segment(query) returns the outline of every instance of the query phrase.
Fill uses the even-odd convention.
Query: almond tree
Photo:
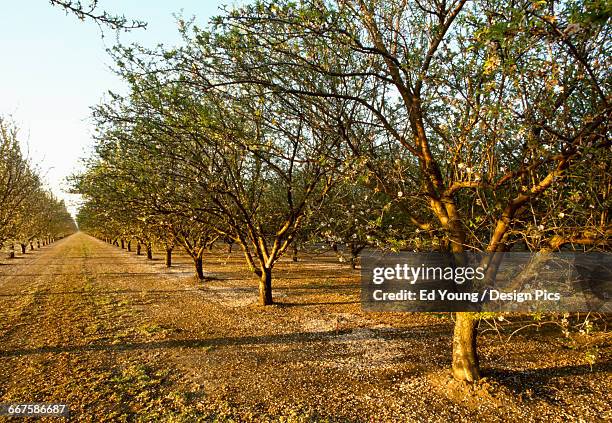
[[[293,241],[299,229],[319,205],[334,182],[337,166],[330,158],[333,150],[338,148],[339,137],[310,124],[318,111],[298,109],[279,96],[259,90],[206,90],[199,78],[190,72],[173,71],[174,52],[149,52],[135,56],[133,49],[122,49],[118,58],[120,71],[132,87],[131,95],[123,98],[115,95],[115,104],[99,107],[96,114],[104,133],[98,153],[104,152],[104,160],[119,166],[121,175],[114,181],[125,181],[125,174],[139,188],[123,193],[127,197],[150,194],[147,213],[173,216],[173,232],[197,263],[202,250],[187,240],[185,236],[209,243],[219,235],[241,245],[247,263],[260,279],[260,303],[272,304],[272,268]],[[157,68],[159,56],[170,63],[162,72]],[[206,235],[204,230],[207,226],[215,229],[217,236]],[[205,225],[199,231],[193,222]],[[109,188],[116,184],[111,177]],[[109,191],[120,193],[115,186]]]
[[[371,120],[359,122],[381,129],[379,138],[362,140],[365,146],[354,151],[375,151],[381,140],[395,144],[407,159],[409,172],[401,175],[412,190],[395,190],[398,182],[383,164],[371,159],[368,167],[387,193],[409,193],[412,202],[410,220],[412,228],[432,235],[432,246],[458,254],[470,250],[494,252],[506,251],[519,243],[522,227],[549,191],[556,190],[567,200],[569,194],[562,185],[594,148],[602,161],[610,162],[609,133],[609,13],[601,2],[505,1],[387,1],[341,0],[263,1],[233,10],[217,20],[216,36],[195,35],[195,42],[204,53],[193,69],[212,86],[223,84],[258,85],[287,96],[343,100],[360,108]],[[473,381],[480,377],[476,343],[477,314],[457,313],[453,343],[453,374],[458,380]],[[606,212],[603,219],[582,221],[588,228],[567,228],[567,233],[590,233],[590,243],[610,236]],[[224,79],[209,77],[211,69],[222,72]],[[571,243],[572,236],[564,238],[563,246]]]

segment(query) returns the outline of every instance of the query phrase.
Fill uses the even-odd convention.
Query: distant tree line
[[[23,154],[18,137],[18,130],[14,123],[0,116],[0,249],[8,245],[10,258],[15,257],[15,244],[19,245],[23,255],[28,249],[33,250],[76,231],[76,226],[63,201],[57,199],[45,187],[40,177],[27,158]]]
[[[264,0],[224,12],[206,30],[187,22],[179,22],[185,43],[179,47],[147,49],[136,45],[115,47],[116,70],[131,88],[126,96],[112,93],[109,100],[93,109],[98,131],[96,149],[86,172],[74,179],[75,189],[86,201],[78,217],[79,225],[94,235],[112,240],[135,239],[149,248],[156,241],[170,251],[179,244],[192,256],[198,278],[203,278],[202,262],[207,247],[217,240],[239,245],[250,268],[260,279],[260,303],[272,304],[272,271],[281,256],[307,242],[328,242],[332,248],[346,244],[353,262],[364,247],[462,253],[468,251],[502,252],[511,250],[608,249],[612,231],[609,220],[612,158],[610,140],[610,8],[600,1],[558,1],[318,0]],[[480,377],[476,343],[478,313],[457,313],[453,341],[453,374],[459,380],[474,381]]]

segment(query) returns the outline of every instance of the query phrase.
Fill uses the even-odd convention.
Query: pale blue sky
[[[0,115],[11,116],[21,129],[21,139],[33,162],[38,165],[54,193],[67,201],[73,214],[77,200],[63,192],[65,178],[79,169],[79,160],[90,152],[92,128],[88,118],[90,112],[89,107],[98,103],[109,89],[120,91],[123,83],[108,69],[112,62],[105,50],[113,45],[116,39],[114,31],[106,30],[104,39],[97,24],[90,21],[80,21],[73,15],[66,15],[61,8],[50,6],[47,0],[22,0],[3,3],[0,15],[0,50],[2,57],[0,68]],[[112,13],[149,22],[146,30],[137,30],[119,35],[122,43],[135,41],[150,46],[160,43],[171,45],[180,42],[173,14],[179,13],[186,17],[196,16],[197,25],[204,26],[212,16],[217,15],[221,4],[236,4],[237,0],[99,0],[100,7]]]

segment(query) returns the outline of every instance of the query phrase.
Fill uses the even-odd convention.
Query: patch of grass
[[[109,379],[109,384],[116,403],[121,405],[108,416],[109,421],[126,421],[149,422],[153,421],[178,422],[209,421],[201,417],[193,405],[194,398],[201,398],[204,393],[198,392],[197,395],[173,390],[168,391],[172,372],[168,369],[158,369],[144,365],[130,365]]]
[[[93,300],[94,304],[95,304],[100,307],[112,305],[115,302],[113,298],[101,296],[95,296]]]
[[[104,327],[104,325],[99,322],[95,322],[90,324],[85,328],[84,332],[87,334],[94,334],[100,332]]]
[[[163,335],[167,334],[169,331],[169,329],[163,327],[156,324],[143,324],[136,329],[139,333],[149,337],[156,335],[156,334]]]

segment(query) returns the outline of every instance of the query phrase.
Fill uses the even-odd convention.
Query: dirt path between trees
[[[187,257],[177,256],[173,269],[165,269],[162,260],[149,261],[80,233],[52,245],[0,264],[0,403],[27,402],[55,402],[69,405],[73,421],[508,421],[598,421],[612,418],[610,399],[612,371],[610,337],[604,332],[597,340],[598,361],[591,369],[581,348],[566,348],[559,331],[523,331],[506,344],[494,334],[480,336],[480,349],[486,381],[475,388],[458,387],[448,377],[451,324],[449,315],[363,313],[360,308],[358,274],[337,264],[331,256],[308,256],[298,263],[282,262],[273,282],[276,305],[264,308],[256,305],[256,284],[237,251],[231,254],[218,250],[205,256],[206,269],[216,280],[196,284]]]

